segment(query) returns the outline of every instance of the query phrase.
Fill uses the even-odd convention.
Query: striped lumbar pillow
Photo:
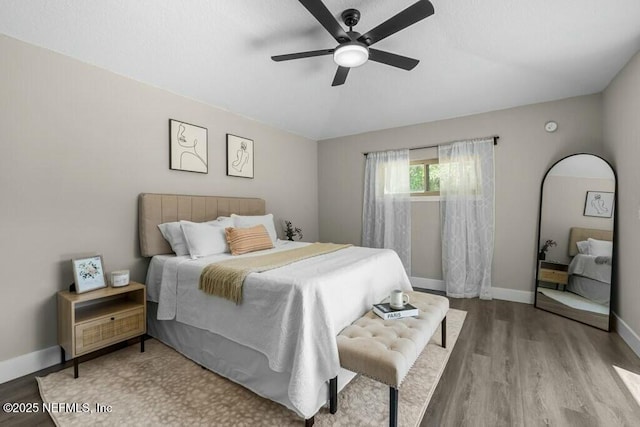
[[[255,226],[247,228],[235,228],[231,227],[225,228],[226,239],[229,245],[232,255],[237,255],[260,250],[269,249],[274,247],[271,239],[264,225],[260,224]]]

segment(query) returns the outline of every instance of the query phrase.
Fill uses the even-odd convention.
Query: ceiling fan
[[[350,31],[346,33],[321,0],[298,0],[340,44],[335,48],[272,56],[271,59],[277,62],[333,54],[335,63],[339,66],[331,86],[336,86],[344,84],[350,69],[362,65],[370,60],[406,70],[411,70],[418,64],[419,60],[371,48],[370,46],[412,25],[417,22],[434,14],[433,5],[427,0],[420,0],[363,35],[352,30],[359,21],[361,13],[355,9],[348,9],[341,13],[341,18]]]

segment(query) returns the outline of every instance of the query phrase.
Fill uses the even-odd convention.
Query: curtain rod
[[[435,148],[439,146],[439,145],[443,145],[450,144],[458,141],[453,141],[451,142],[438,144],[436,145],[423,146],[413,147],[409,148],[409,150],[414,150],[431,148]],[[498,144],[498,139],[500,138],[498,135],[494,135],[486,138],[493,138],[493,144],[494,146]],[[365,156],[370,153],[366,152],[362,154]],[[473,138],[476,139],[483,139],[481,138]]]

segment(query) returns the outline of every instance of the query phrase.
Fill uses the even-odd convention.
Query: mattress
[[[272,390],[268,397],[285,404],[305,418],[313,416],[319,408],[318,399],[328,380],[336,376],[340,370],[335,337],[341,330],[370,309],[371,305],[382,300],[394,289],[411,290],[409,279],[396,253],[390,250],[350,247],[335,252],[308,259],[277,269],[248,275],[244,283],[242,304],[236,305],[230,301],[204,294],[197,285],[201,269],[210,263],[229,258],[228,254],[192,260],[187,257],[156,256],[151,261],[147,279],[149,300],[158,303],[157,320],[177,322],[216,335],[259,353],[265,358],[269,371],[285,374],[288,379],[285,390]],[[298,242],[282,242],[273,249],[261,253],[285,250],[305,245]],[[258,252],[241,256],[258,256]],[[287,399],[282,398],[284,392]]]

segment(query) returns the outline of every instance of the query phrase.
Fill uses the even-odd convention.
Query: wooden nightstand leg
[[[66,355],[65,351],[63,347],[60,347],[61,353],[61,364],[64,364],[66,361]]]
[[[145,350],[144,341],[144,335],[141,335],[140,338],[140,350],[142,354]]]
[[[79,359],[77,357],[73,359],[74,367],[74,379],[77,379],[79,375],[78,374],[78,364]]]

